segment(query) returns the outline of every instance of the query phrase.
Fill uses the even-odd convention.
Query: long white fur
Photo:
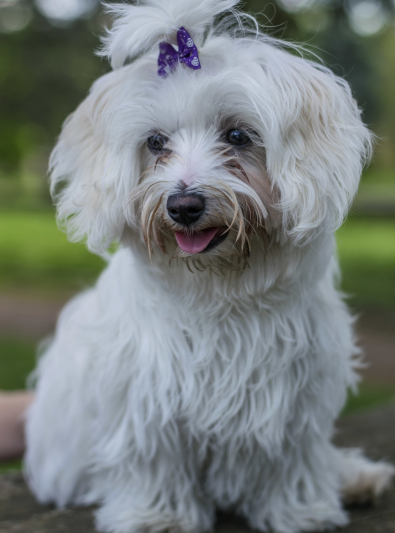
[[[87,98],[66,123],[51,159],[52,186],[58,197],[58,215],[74,240],[86,239],[90,250],[103,254],[114,240],[122,242],[95,286],[70,302],[61,314],[54,339],[41,358],[37,369],[37,397],[28,417],[26,471],[31,488],[41,502],[55,501],[58,505],[98,503],[97,529],[115,533],[151,532],[172,529],[187,532],[207,531],[213,526],[215,508],[233,508],[259,530],[280,533],[320,530],[348,522],[340,501],[348,492],[358,499],[358,487],[375,495],[387,487],[394,469],[385,463],[373,464],[358,453],[335,449],[331,442],[334,421],[345,403],[347,387],[355,387],[359,352],[353,339],[352,319],[336,287],[337,267],[334,231],[342,223],[357,188],[362,167],[371,155],[371,138],[346,82],[335,77],[329,70],[287,52],[281,44],[261,34],[236,38],[224,22],[213,26],[214,17],[237,4],[231,0],[151,0],[144,3],[111,6],[111,11],[119,17],[105,39],[104,51],[116,69],[96,82]],[[181,179],[205,190],[215,186],[211,201],[216,202],[226,190],[253,201],[270,230],[266,240],[258,232],[251,235],[251,253],[246,270],[215,275],[209,265],[230,250],[225,243],[203,258],[204,271],[190,270],[182,259],[169,262],[170,256],[155,247],[151,260],[144,238],[141,210],[170,195]],[[275,205],[265,205],[249,185],[238,180],[223,165],[223,156],[218,154],[218,128],[222,121],[239,121],[255,132],[264,150]],[[194,72],[181,67],[164,81],[156,75],[157,43],[164,37],[174,40],[175,31],[183,24],[199,43],[203,70]],[[157,166],[143,146],[152,131],[160,131],[170,136],[175,157]],[[236,250],[238,243],[231,235],[228,240]]]

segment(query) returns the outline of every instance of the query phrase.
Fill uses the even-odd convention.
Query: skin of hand
[[[22,392],[14,392],[10,393],[0,392],[0,461],[4,461],[19,458],[23,455],[25,448],[25,438],[24,434],[25,414],[34,397],[33,393],[20,391]]]

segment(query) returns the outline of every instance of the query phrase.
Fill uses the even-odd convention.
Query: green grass
[[[15,460],[11,461],[8,461],[2,464],[0,464],[0,475],[3,474],[12,473],[10,472],[20,471],[22,468],[22,461],[20,460]]]
[[[8,391],[21,389],[25,388],[27,378],[34,368],[36,361],[36,347],[34,343],[26,341],[22,341],[11,338],[0,338],[0,389]],[[20,460],[13,460],[0,465],[0,474],[22,469]]]
[[[368,383],[362,383],[359,388],[357,394],[349,393],[348,401],[343,411],[343,415],[348,415],[356,412],[375,408],[395,401],[395,385],[392,386],[388,385],[380,385]]]
[[[360,306],[377,307],[382,306],[395,307],[395,219],[366,219],[359,217],[350,217],[342,228],[337,233],[338,248],[342,272],[343,286],[344,291],[352,296],[353,300]]]
[[[28,376],[35,366],[36,360],[36,348],[35,344],[31,342],[18,340],[13,338],[0,338],[0,390],[4,390],[8,391],[13,390],[24,389],[26,385],[26,381]]]
[[[360,190],[366,186],[375,185],[379,188],[383,186],[387,186],[389,188],[395,189],[395,168],[384,168],[380,169],[372,167],[365,171],[361,179]]]
[[[356,199],[356,206],[361,206],[361,203],[366,204],[372,203],[377,205],[390,203],[395,205],[395,169],[380,170],[374,169],[376,170],[369,170],[363,175]]]
[[[100,258],[88,252],[84,245],[69,243],[66,236],[57,228],[54,212],[50,211],[38,212],[14,212],[0,211],[0,289],[26,288],[39,290],[48,289],[77,290],[88,283],[92,282],[103,267],[104,263]]]

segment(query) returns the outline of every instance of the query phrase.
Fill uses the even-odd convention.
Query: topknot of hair
[[[127,62],[140,55],[149,51],[161,41],[175,42],[176,33],[182,26],[186,28],[198,46],[202,45],[205,33],[214,23],[217,18],[230,11],[240,20],[240,13],[235,9],[240,0],[178,0],[138,0],[133,3],[104,4],[105,11],[115,19],[111,28],[102,39],[103,45],[98,55],[109,58],[114,69],[120,68]]]

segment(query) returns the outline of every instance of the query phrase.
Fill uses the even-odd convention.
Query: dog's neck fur
[[[254,240],[248,264],[245,269],[216,272],[209,269],[199,270],[193,267],[189,267],[183,259],[171,260],[171,256],[157,249],[150,259],[146,246],[137,235],[126,231],[122,240],[125,247],[129,248],[134,256],[138,257],[137,267],[148,284],[155,282],[156,290],[162,290],[185,304],[186,309],[192,304],[208,308],[241,302],[260,303],[263,307],[275,305],[277,308],[283,302],[285,306],[289,305],[290,293],[297,303],[307,299],[315,292],[320,281],[324,278],[329,267],[332,273],[336,268],[334,266],[335,240],[333,235],[328,234],[303,246],[283,245],[273,241],[262,254],[262,244],[258,239]]]

